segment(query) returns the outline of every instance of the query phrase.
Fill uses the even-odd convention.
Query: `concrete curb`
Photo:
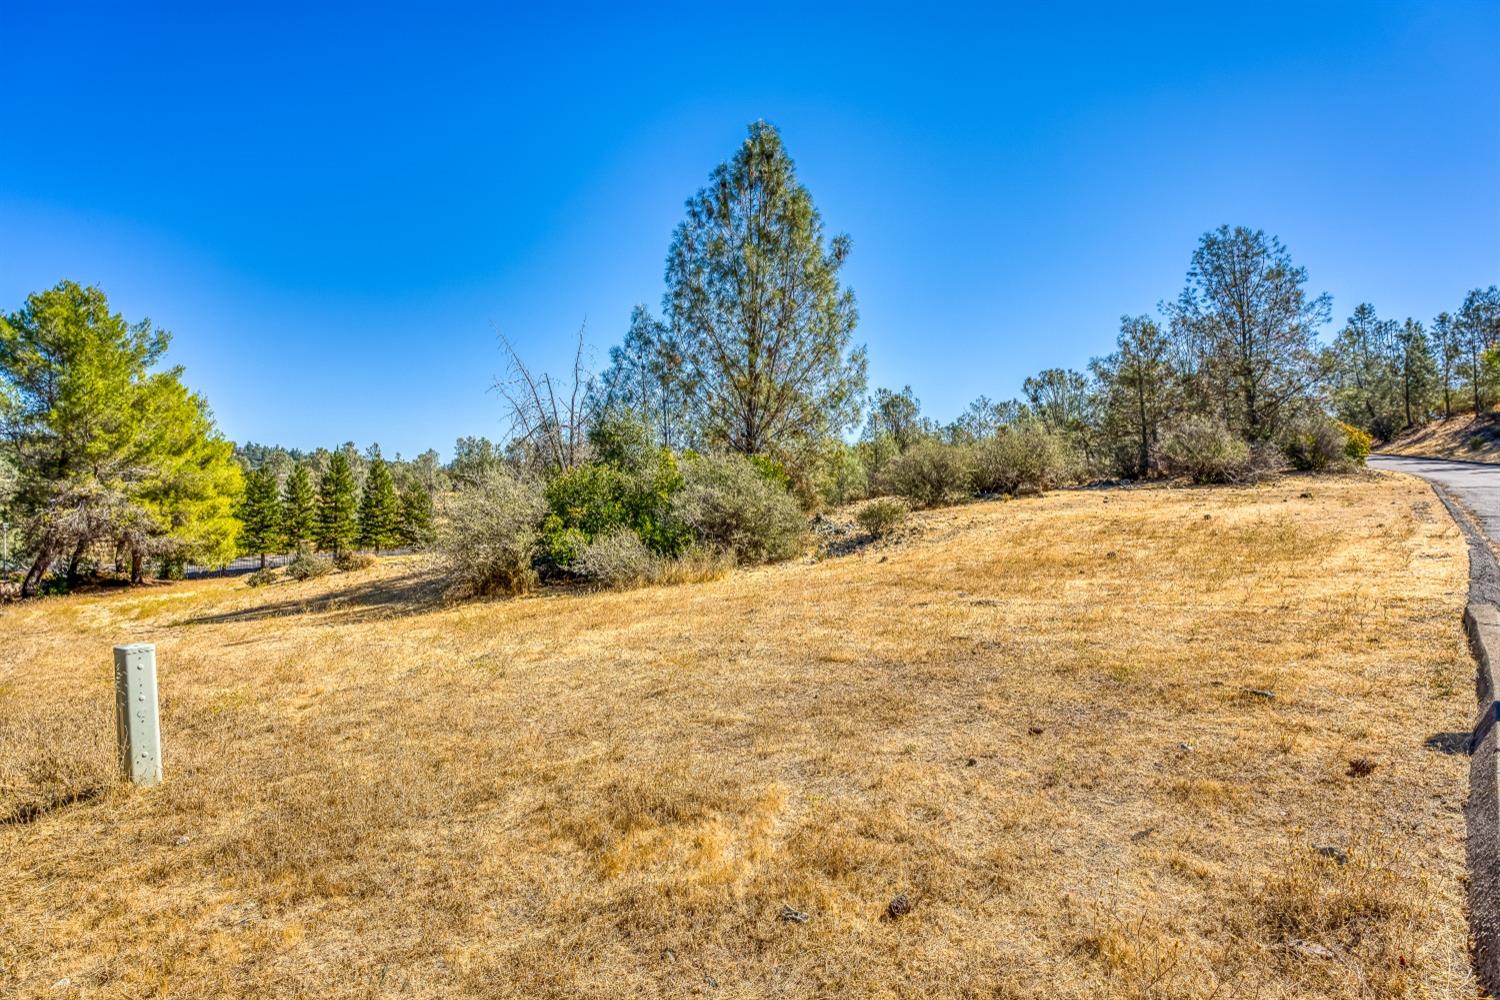
[[[1466,831],[1466,860],[1469,873],[1468,896],[1472,962],[1477,979],[1487,995],[1500,996],[1500,728],[1495,725],[1500,714],[1496,670],[1500,663],[1500,565],[1488,542],[1469,516],[1439,484],[1428,482],[1466,538],[1469,557],[1469,589],[1463,624],[1476,665],[1475,690],[1479,710],[1470,739],[1470,789],[1465,809]]]

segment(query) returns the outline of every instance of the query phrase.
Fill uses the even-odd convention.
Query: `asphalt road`
[[[1500,540],[1500,465],[1448,460],[1379,455],[1372,455],[1368,460],[1369,467],[1412,474],[1439,484],[1476,516],[1484,533],[1492,543]]]

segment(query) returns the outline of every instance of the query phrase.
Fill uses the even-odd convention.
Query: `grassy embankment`
[[[1500,462],[1500,413],[1490,412],[1476,420],[1473,413],[1458,415],[1446,420],[1436,420],[1426,425],[1398,435],[1391,441],[1378,446],[1376,450],[1387,454],[1451,458],[1479,462]]]
[[[0,993],[4,995],[177,996],[1255,996],[1472,996],[1462,898],[1465,759],[1423,745],[1470,724],[1472,667],[1459,630],[1466,555],[1458,534],[1424,485],[1399,476],[1370,474],[1237,489],[1089,491],[931,512],[906,541],[835,559],[742,572],[700,585],[444,606],[420,562],[399,558],[355,574],[252,590],[236,579],[195,582],[0,608],[0,817]],[[112,784],[111,644],[131,639],[159,644],[167,784],[144,792]],[[899,893],[912,910],[889,915]]]

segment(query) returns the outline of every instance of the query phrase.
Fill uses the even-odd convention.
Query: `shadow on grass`
[[[316,596],[275,600],[249,608],[188,618],[172,624],[179,625],[210,625],[263,621],[308,614],[332,615],[338,623],[349,624],[403,617],[429,612],[444,605],[444,581],[435,569],[421,568],[398,577],[375,580],[351,581],[348,585]],[[272,586],[266,596],[274,599],[277,587],[292,585],[283,583]]]
[[[1424,745],[1427,749],[1449,755],[1466,754],[1470,752],[1471,732],[1446,732],[1435,734],[1424,741]]]

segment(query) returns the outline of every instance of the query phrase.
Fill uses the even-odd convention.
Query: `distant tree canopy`
[[[169,572],[192,560],[222,564],[234,555],[239,524],[232,513],[241,489],[240,468],[232,459],[233,446],[219,435],[205,402],[182,385],[180,368],[156,371],[171,337],[144,320],[134,325],[110,310],[104,292],[66,280],[50,290],[30,295],[21,309],[0,319],[0,428],[7,465],[16,471],[10,508],[19,521],[30,564],[22,584],[23,595],[33,594],[55,561],[65,558],[68,578],[76,579],[88,565],[109,559],[128,563],[132,579],[140,579],[144,560],[156,557]]]

